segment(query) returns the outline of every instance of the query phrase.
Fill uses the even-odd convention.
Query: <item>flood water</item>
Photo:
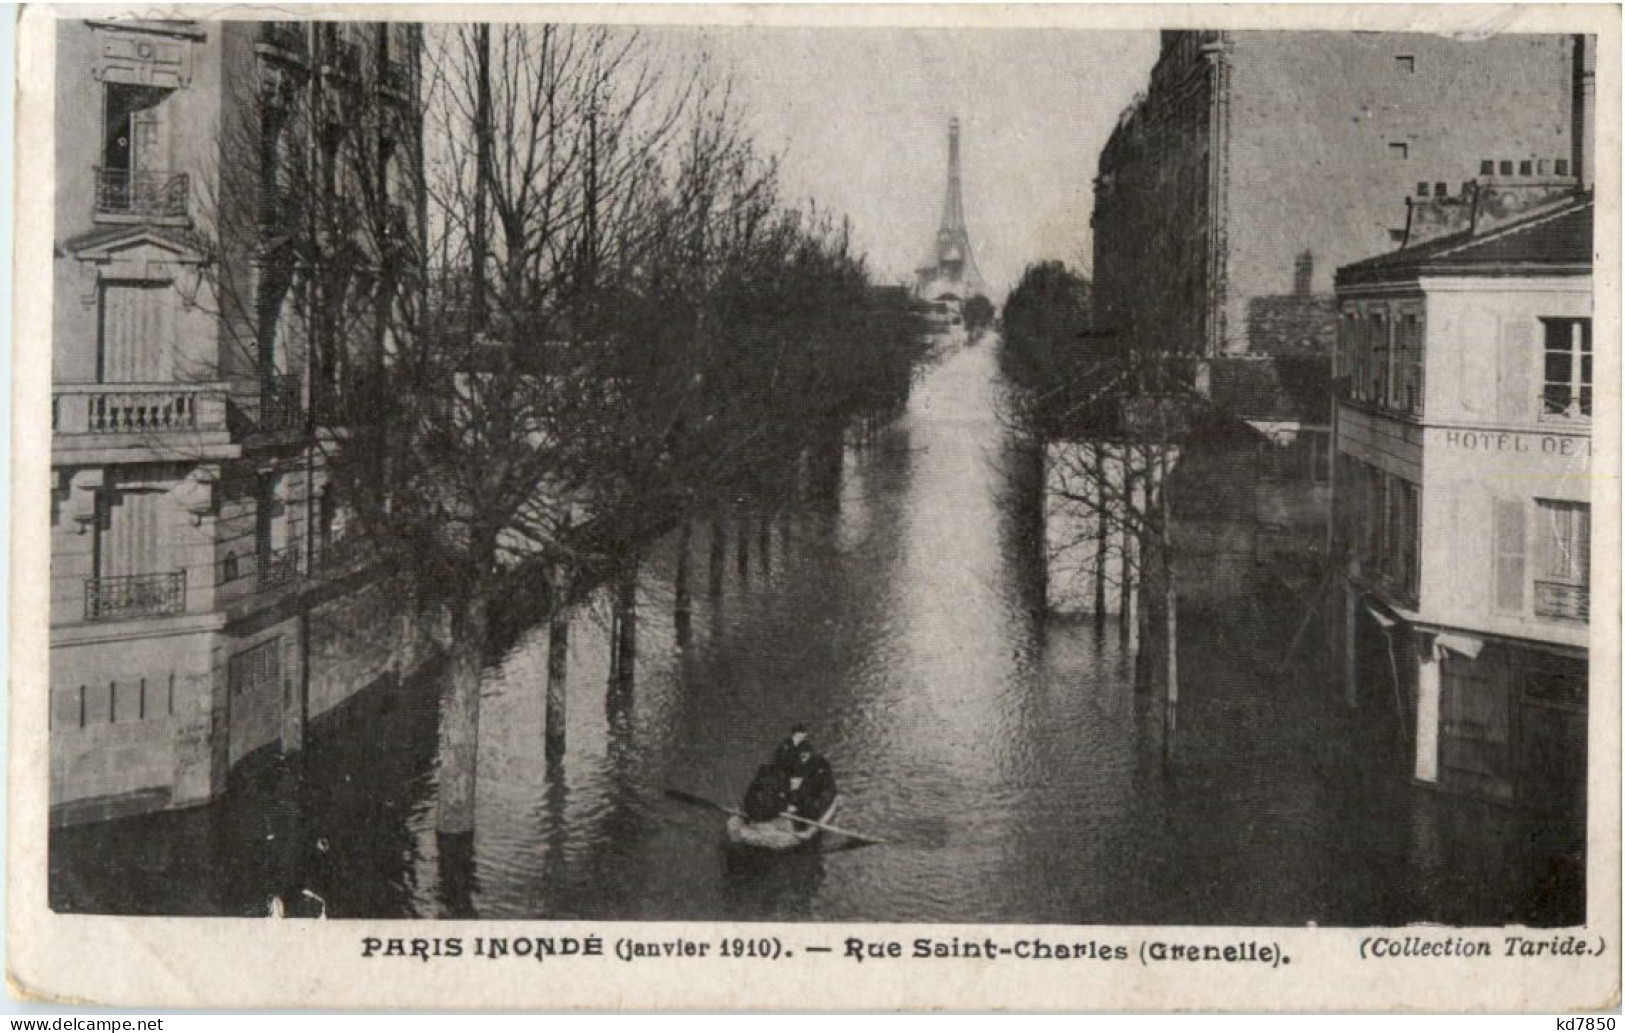
[[[1389,924],[1408,922],[1564,924],[1582,919],[1583,879],[1571,843],[1507,809],[1412,788],[1396,748],[1339,707],[1334,689],[1260,674],[1282,634],[1266,620],[1182,623],[1183,711],[1171,765],[1162,765],[1157,701],[1133,686],[1133,661],[1115,626],[1043,619],[1035,543],[1013,500],[1021,466],[1001,413],[995,342],[951,351],[919,381],[906,414],[872,446],[848,455],[839,506],[813,504],[771,522],[766,553],[759,523],[748,525],[748,566],[741,570],[732,529],[720,594],[708,591],[706,525],[693,536],[694,606],[691,641],[679,649],[673,618],[673,546],[664,543],[644,565],[636,685],[628,695],[608,693],[607,611],[582,612],[572,632],[567,754],[555,765],[543,756],[546,624],[526,633],[489,673],[483,696],[477,828],[470,852],[434,835],[436,684],[433,677],[368,695],[313,743],[302,763],[262,772],[210,808],[61,830],[52,839],[52,899],[59,910],[263,915],[269,896],[320,895],[332,916],[1100,923]],[[887,840],[861,849],[828,836],[816,852],[743,858],[722,848],[723,815],[666,797],[668,787],[733,805],[778,739],[800,720],[835,766],[844,798],[838,823]]]

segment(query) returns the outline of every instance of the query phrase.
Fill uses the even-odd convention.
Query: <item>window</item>
[[[1362,573],[1369,581],[1386,586],[1403,602],[1415,606],[1419,594],[1420,520],[1420,489],[1417,485],[1341,453],[1338,458],[1336,531],[1339,545],[1352,551]]]
[[[1369,378],[1366,400],[1385,406],[1389,403],[1390,355],[1387,320],[1383,313],[1371,313],[1367,321],[1367,330],[1370,359],[1368,370]]]
[[[171,90],[118,83],[107,83],[104,88],[104,136],[102,154],[103,169],[128,173],[162,168],[163,126],[160,116],[161,104],[169,97]]]
[[[1590,509],[1586,503],[1537,499],[1535,613],[1541,617],[1586,620],[1589,615]]]
[[[1419,489],[1416,485],[1398,478],[1389,478],[1388,511],[1389,526],[1388,539],[1390,551],[1383,559],[1388,582],[1396,592],[1414,605],[1419,587]]]
[[[1392,243],[1403,244],[1406,237],[1406,231],[1401,228],[1392,228],[1388,230],[1389,239]]]
[[[1344,311],[1341,322],[1338,344],[1337,367],[1334,373],[1339,378],[1348,377],[1352,378],[1354,374],[1353,364],[1358,348],[1357,334],[1359,329],[1356,314],[1351,311]],[[1351,393],[1354,387],[1351,382],[1345,392]]]
[[[175,317],[178,298],[167,281],[109,280],[102,281],[98,294],[97,379],[99,383],[163,383],[171,378],[171,354],[175,341]]]
[[[1408,160],[1409,156],[1409,148],[1408,143],[1402,142],[1390,142],[1388,148],[1390,157],[1396,160]]]
[[[1592,358],[1591,319],[1543,319],[1544,361],[1543,416],[1549,418],[1590,418],[1592,410]]]
[[[280,666],[281,638],[277,637],[233,655],[228,661],[228,688],[231,696],[255,695],[268,689],[274,690],[280,680]]]
[[[1397,411],[1418,416],[1423,413],[1423,330],[1420,316],[1415,313],[1402,313],[1395,324],[1395,390],[1392,405]]]
[[[106,83],[103,92],[103,137],[100,150],[100,165],[96,171],[95,212],[100,215],[158,217],[185,216],[188,205],[188,182],[185,175],[168,171],[169,143],[165,101],[172,95],[172,90],[119,83]]]
[[[1415,70],[1415,59],[1414,55],[1399,55],[1395,57],[1395,62],[1397,70],[1406,74],[1414,74]]]

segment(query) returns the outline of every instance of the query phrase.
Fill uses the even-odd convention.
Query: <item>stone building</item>
[[[1128,346],[1217,357],[1308,352],[1328,358],[1337,333],[1333,275],[1338,267],[1401,245],[1406,227],[1394,198],[1456,187],[1481,173],[1484,162],[1512,162],[1514,172],[1542,159],[1559,175],[1571,173],[1578,48],[1572,36],[1504,34],[1471,42],[1430,35],[1362,32],[1167,31],[1147,90],[1125,111],[1099,159],[1093,224],[1097,317]]]
[[[1401,250],[1346,266],[1337,275],[1340,314],[1332,535],[1334,555],[1346,558],[1340,640],[1348,699],[1387,711],[1402,700],[1403,731],[1414,751],[1414,776],[1421,783],[1523,804],[1573,820],[1584,816],[1590,601],[1593,200],[1573,180],[1537,175],[1487,177],[1460,194],[1411,203],[1413,227],[1424,222],[1434,233]]]
[[[228,774],[257,752],[298,748],[310,722],[394,662],[377,650],[339,648],[323,621],[336,608],[359,608],[339,621],[368,634],[364,610],[374,607],[385,632],[395,627],[362,586],[365,566],[343,540],[343,507],[326,482],[321,446],[338,428],[345,389],[383,346],[392,279],[386,255],[421,228],[421,121],[417,98],[420,30],[407,24],[64,20],[57,25],[53,311],[50,698],[52,816],[62,822],[203,802],[223,792]]]
[[[1330,463],[1331,364],[1339,320],[1332,275],[1339,266],[1402,246],[1408,237],[1407,211],[1396,198],[1456,195],[1463,182],[1485,173],[1568,176],[1582,158],[1576,99],[1589,87],[1588,49],[1573,36],[1504,34],[1476,42],[1413,34],[1347,32],[1167,31],[1147,88],[1125,111],[1100,156],[1093,219],[1096,318],[1100,333],[1124,354],[1195,356],[1198,361],[1168,360],[1233,428],[1208,444],[1184,531],[1191,545],[1189,593],[1198,598],[1250,571],[1304,589],[1323,552]]]

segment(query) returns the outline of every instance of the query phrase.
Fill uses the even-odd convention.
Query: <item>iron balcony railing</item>
[[[96,169],[95,209],[97,214],[154,217],[186,217],[189,209],[189,174],[168,171],[109,169]]]
[[[1589,587],[1567,583],[1536,580],[1535,585],[1535,614],[1542,617],[1589,621]]]
[[[186,571],[87,578],[84,584],[84,617],[86,621],[125,619],[183,614],[186,608]]]
[[[353,534],[335,536],[324,542],[317,542],[315,566],[326,572],[346,570],[363,562],[370,554],[369,542],[362,536]]]
[[[298,580],[301,574],[299,545],[295,543],[269,553],[260,561],[257,576],[257,586],[259,590],[265,591],[286,586]]]
[[[177,385],[99,384],[67,387],[53,392],[52,431],[58,434],[99,434],[140,435],[195,431],[224,431],[227,427],[227,388],[222,384],[189,386]]]
[[[298,580],[302,576],[301,551],[297,542],[278,549],[268,550],[258,555],[251,553],[243,556],[229,555],[218,566],[218,582],[223,585],[252,580],[255,591],[266,591],[286,586]]]
[[[298,376],[269,372],[262,375],[258,429],[263,432],[276,432],[296,429],[302,426],[303,413],[301,399],[301,382]]]

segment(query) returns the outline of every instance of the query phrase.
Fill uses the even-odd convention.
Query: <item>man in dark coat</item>
[[[773,765],[762,765],[748,789],[743,802],[743,810],[747,820],[754,823],[772,821],[789,807],[789,777]]]
[[[819,818],[827,811],[837,792],[833,770],[828,761],[804,744],[796,757],[797,764],[796,773],[790,780],[789,804],[796,814],[815,819]]]
[[[801,763],[800,754],[804,749],[815,753],[809,739],[806,725],[797,724],[792,727],[787,738],[780,742],[775,751],[773,765],[787,776],[795,776]]]

